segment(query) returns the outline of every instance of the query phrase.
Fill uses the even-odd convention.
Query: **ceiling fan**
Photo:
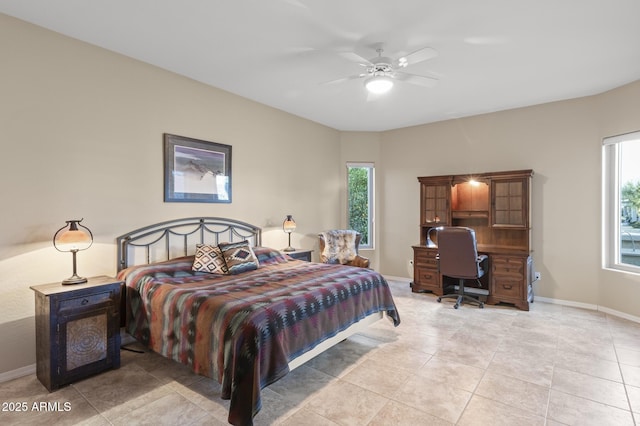
[[[354,52],[343,52],[339,54],[345,58],[358,63],[366,69],[365,72],[329,82],[327,84],[339,83],[350,80],[364,78],[365,80],[365,87],[372,93],[377,94],[381,94],[390,90],[396,80],[425,87],[433,87],[437,82],[438,78],[413,74],[402,71],[404,68],[429,59],[436,57],[438,53],[435,49],[429,47],[425,47],[397,59],[392,59],[383,55],[384,49],[380,46],[376,48],[377,56],[368,60]]]

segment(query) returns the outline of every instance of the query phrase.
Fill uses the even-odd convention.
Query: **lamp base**
[[[290,246],[288,247],[283,249],[282,251],[287,252],[291,252],[296,251],[296,249]]]
[[[62,281],[63,286],[64,285],[71,285],[85,283],[88,281],[87,278],[79,277],[79,276],[74,274],[74,275]]]

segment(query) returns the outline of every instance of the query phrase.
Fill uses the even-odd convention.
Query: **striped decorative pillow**
[[[229,273],[232,274],[236,274],[257,269],[259,265],[258,261],[253,251],[249,245],[248,241],[245,240],[240,242],[226,243],[220,243],[218,246],[221,251]]]
[[[288,256],[278,250],[271,248],[266,247],[254,246],[252,250],[257,258],[260,267],[267,265],[273,264],[284,263],[289,263]]]
[[[224,257],[219,247],[214,245],[198,244],[197,243],[195,256],[192,268],[193,271],[204,272],[216,274],[229,274]]]

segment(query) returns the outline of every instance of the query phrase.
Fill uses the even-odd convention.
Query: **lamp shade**
[[[66,252],[86,250],[92,245],[93,239],[91,231],[86,227],[79,224],[83,219],[78,220],[72,220],[66,221],[67,225],[59,229],[54,236],[53,244],[56,249],[62,252]]]
[[[54,243],[55,247],[60,251],[85,250],[89,248],[93,242],[90,232],[86,232],[77,228],[77,226],[72,224],[69,228],[75,228],[77,229],[67,229],[57,234],[57,238],[55,238]]]
[[[389,77],[385,75],[376,75],[365,80],[365,86],[369,92],[376,94],[382,94],[388,92],[393,86],[393,80]]]
[[[293,218],[292,215],[287,215],[286,218],[283,223],[283,229],[285,233],[292,233],[296,228],[296,223]]]

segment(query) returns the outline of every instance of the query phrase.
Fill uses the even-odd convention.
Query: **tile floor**
[[[482,310],[469,305],[453,310],[451,300],[439,304],[431,294],[411,294],[407,282],[390,281],[402,321],[396,329],[386,319],[310,361],[263,391],[263,408],[254,420],[256,425],[514,425],[633,425],[640,416],[640,324],[597,312],[536,302],[528,313],[507,307],[488,306]],[[122,368],[98,375],[49,394],[33,375],[0,384],[1,403],[27,402],[28,412],[0,412],[0,424],[175,425],[226,425],[228,402],[220,399],[219,385],[212,380],[194,375],[187,368],[150,353],[141,354],[122,351]],[[61,410],[67,405],[69,411],[32,411],[33,402],[59,402]]]

